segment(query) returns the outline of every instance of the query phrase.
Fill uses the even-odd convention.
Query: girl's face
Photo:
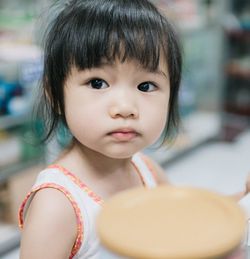
[[[135,153],[154,143],[160,136],[165,126],[167,118],[170,89],[169,76],[167,66],[163,61],[161,61],[157,72],[151,72],[142,68],[136,61],[126,61],[122,64],[118,59],[112,64],[104,62],[100,67],[79,71],[75,68],[73,68],[65,83],[64,95],[65,99],[65,114],[67,123],[70,130],[73,135],[83,147],[111,158],[129,158]]]

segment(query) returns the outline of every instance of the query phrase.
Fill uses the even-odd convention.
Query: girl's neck
[[[62,156],[55,162],[71,171],[74,174],[88,186],[97,194],[102,198],[106,198],[110,196],[119,191],[133,187],[142,185],[141,179],[135,170],[131,162],[131,158],[125,159],[112,159],[90,149],[74,145],[73,147],[62,154]]]
[[[126,172],[127,170],[131,169],[131,158],[123,159],[114,159],[106,156],[100,153],[87,148],[83,146],[81,146],[75,145],[72,149],[72,154],[79,162],[83,161],[83,166],[87,166],[96,173],[104,176],[115,172],[120,171]]]

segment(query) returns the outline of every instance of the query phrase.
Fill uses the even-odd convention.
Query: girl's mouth
[[[116,140],[124,142],[129,141],[137,137],[139,134],[135,131],[131,129],[120,129],[113,131],[108,134],[110,136],[116,139]]]

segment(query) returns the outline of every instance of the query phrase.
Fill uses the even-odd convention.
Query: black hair
[[[178,37],[172,24],[157,9],[150,1],[146,0],[73,0],[65,2],[60,11],[52,21],[45,36],[44,57],[44,68],[42,80],[42,86],[43,90],[42,101],[40,106],[43,118],[45,118],[45,140],[49,139],[61,121],[67,127],[64,108],[64,83],[73,66],[80,70],[88,68],[98,67],[103,59],[112,62],[117,57],[123,62],[127,59],[133,59],[138,61],[143,67],[152,71],[158,70],[160,55],[164,55],[164,58],[167,62],[170,79],[170,95],[168,117],[167,125],[163,134],[164,140],[172,136],[173,130],[177,130],[179,121],[178,108],[178,94],[181,77],[182,63],[182,57],[180,45]]]

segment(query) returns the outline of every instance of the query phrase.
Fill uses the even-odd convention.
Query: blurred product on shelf
[[[19,246],[20,240],[20,231],[18,227],[18,210],[22,201],[26,194],[30,189],[34,181],[37,176],[37,172],[41,171],[44,166],[42,163],[38,163],[23,170],[19,170],[18,174],[9,177],[6,181],[0,182],[0,259],[7,252]]]
[[[226,51],[225,58],[225,77],[223,97],[224,103],[223,101],[222,134],[222,139],[229,141],[234,140],[237,136],[240,133],[250,126],[250,47],[250,2],[245,0],[240,1],[232,0],[230,2],[229,11],[224,22],[224,31]]]
[[[1,259],[5,258],[6,259],[16,258],[17,259],[19,258],[19,254],[12,258],[7,255],[6,254],[6,258],[4,255],[6,251],[10,252],[13,248],[17,248],[20,241],[20,234],[18,230],[18,227],[12,224],[4,224],[0,222],[0,253]]]
[[[9,200],[8,183],[6,182],[2,183],[0,183],[0,222],[8,222],[9,218],[10,206]]]
[[[25,168],[25,164],[30,165],[32,161],[43,157],[43,147],[38,146],[38,136],[32,131],[31,122],[31,113],[36,99],[37,89],[42,71],[42,49],[34,43],[32,32],[34,28],[34,16],[27,14],[27,10],[19,9],[13,10],[6,8],[0,9],[0,103],[0,151],[1,155],[0,160],[0,182],[7,180],[9,175],[11,175],[14,171],[19,172],[21,168]],[[12,2],[10,6],[17,3]]]
[[[21,159],[22,149],[20,139],[16,136],[10,135],[5,132],[0,132],[0,155],[1,153],[0,160],[0,168],[2,168],[8,165],[10,165],[16,163]]]
[[[39,136],[35,134],[32,130],[29,125],[23,125],[22,127],[20,126],[7,131],[0,131],[0,175],[1,177],[1,170],[8,166],[15,165],[19,163],[25,163],[25,161],[29,161],[38,158],[42,158],[44,154],[44,147],[38,144],[39,142]]]
[[[177,23],[181,30],[193,30],[202,28],[208,24],[213,19],[216,17],[218,9],[216,6],[215,1],[209,1],[191,0],[193,1],[187,0],[155,0],[156,5],[164,12],[169,16],[170,15],[173,19]]]
[[[152,0],[162,11],[172,18],[180,34],[183,47],[184,63],[179,99],[179,107],[182,123],[180,133],[170,149],[167,143],[157,150],[153,148],[145,150],[146,154],[150,156],[161,165],[171,170],[171,166],[181,163],[191,152],[197,159],[193,158],[190,164],[196,164],[189,170],[188,163],[183,170],[178,169],[181,179],[192,179],[192,174],[196,173],[193,167],[199,171],[195,177],[203,183],[209,178],[217,166],[208,166],[201,173],[198,161],[202,160],[198,155],[203,153],[203,148],[211,149],[204,156],[211,153],[211,162],[219,153],[222,144],[224,154],[232,153],[232,160],[239,157],[235,164],[239,161],[245,161],[239,154],[243,152],[248,153],[249,148],[248,139],[244,138],[239,144],[239,137],[250,125],[250,0]],[[38,145],[39,139],[39,134],[34,132],[31,126],[31,116],[33,105],[36,101],[37,89],[43,68],[42,64],[43,54],[40,44],[45,27],[39,26],[44,18],[44,8],[55,0],[0,0],[0,257],[12,248],[17,247],[19,243],[20,233],[17,227],[17,211],[21,202],[33,183],[37,173],[45,167],[45,163],[51,163],[60,151],[62,146],[67,145],[71,137],[67,130],[60,126],[54,139],[46,145]],[[42,130],[42,122],[35,121],[33,126]],[[179,182],[178,173],[168,174],[170,180],[175,177]],[[234,142],[218,142],[218,140],[234,140]],[[232,185],[238,186],[233,177]],[[219,159],[224,159],[222,154]],[[238,174],[234,177],[240,178]]]
[[[20,240],[20,232],[18,228],[17,211],[24,196],[31,187],[37,174],[43,166],[43,147],[37,145],[38,137],[32,130],[31,121],[32,106],[36,98],[36,91],[42,71],[42,52],[40,47],[35,43],[34,32],[36,25],[37,14],[41,11],[41,1],[28,1],[2,0],[0,3],[0,155],[0,259],[7,252],[14,248],[18,247]]]
[[[234,0],[233,3],[233,9],[234,9],[236,14],[236,18],[238,19],[240,25],[243,30],[249,30],[250,28],[250,6],[249,1],[244,0],[242,1],[238,1]]]
[[[168,143],[164,144],[159,148],[157,149],[149,148],[143,151],[150,156],[156,161],[164,167],[168,166],[172,163],[198,148],[203,145],[216,140],[218,137],[220,132],[221,124],[220,116],[215,113],[195,112],[185,117],[187,118],[183,121],[182,129],[174,143],[173,142],[170,149]]]
[[[4,115],[8,114],[13,115],[20,115],[28,113],[31,109],[35,86],[37,86],[41,74],[42,68],[41,60],[42,56],[42,53],[39,47],[33,45],[3,44],[0,43],[0,114]]]
[[[239,1],[235,0],[230,0],[231,11],[230,9],[229,12],[226,16],[226,18],[224,24],[227,29],[227,30],[236,31],[246,30],[250,30],[250,5],[248,0],[243,0]]]
[[[227,69],[227,73],[233,76],[238,77],[236,76],[241,77],[250,80],[250,55],[245,57],[232,59],[230,63],[228,64]]]

